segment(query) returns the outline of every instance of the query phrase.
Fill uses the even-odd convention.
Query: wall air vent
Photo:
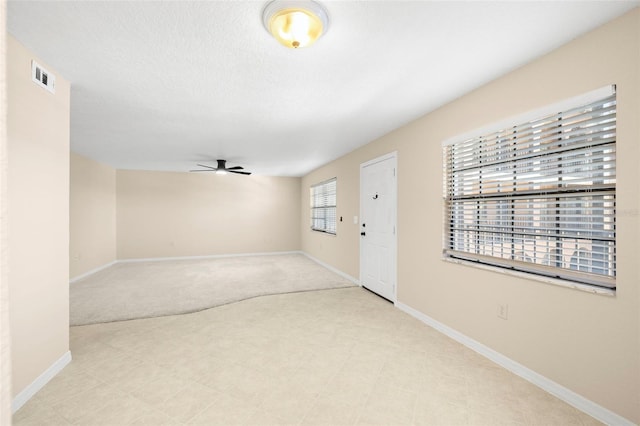
[[[55,75],[54,75],[45,69],[35,61],[32,61],[32,80],[37,84],[52,93],[55,93]]]

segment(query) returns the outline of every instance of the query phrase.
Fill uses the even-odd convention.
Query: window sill
[[[337,237],[337,233],[335,233],[319,230],[314,229],[310,229],[311,232],[322,234],[335,237],[336,235]]]
[[[542,282],[548,284],[569,288],[594,294],[597,294],[607,296],[616,296],[616,291],[611,289],[601,288],[575,282],[523,272],[506,269],[465,260],[447,257],[442,257],[443,261],[481,269],[530,280]]]

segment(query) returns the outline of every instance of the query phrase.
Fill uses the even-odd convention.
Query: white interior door
[[[360,280],[362,285],[368,289],[393,302],[396,300],[396,247],[397,227],[396,223],[397,209],[397,187],[396,182],[397,154],[395,152],[361,164],[360,171]]]

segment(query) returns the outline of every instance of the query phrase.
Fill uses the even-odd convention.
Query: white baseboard
[[[328,269],[346,279],[359,286],[361,285],[359,280],[345,273],[326,263],[314,257],[303,251],[299,252],[300,253],[322,266]]]
[[[634,426],[634,423],[619,415],[580,395],[551,380],[475,340],[445,325],[423,313],[400,302],[396,302],[396,307],[435,329],[487,358],[506,369],[519,376],[585,413],[608,425],[625,426]]]
[[[247,253],[230,254],[212,255],[187,256],[169,257],[144,258],[124,259],[117,260],[116,263],[125,263],[165,261],[188,260],[214,259],[223,258],[241,257],[258,256],[284,255],[291,254],[300,254],[300,251],[284,251],[280,252],[269,252]]]
[[[72,361],[71,351],[67,351],[63,356],[56,361],[15,397],[12,402],[12,412],[15,413],[41,389],[63,369],[67,365]]]
[[[110,262],[99,267],[93,269],[73,278],[69,281],[70,284],[74,283],[80,280],[96,273],[107,268],[112,266],[118,262],[115,260],[111,262]]]

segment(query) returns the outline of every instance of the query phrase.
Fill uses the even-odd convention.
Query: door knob
[[[365,236],[367,234],[365,232],[361,232],[360,234],[361,236]]]

